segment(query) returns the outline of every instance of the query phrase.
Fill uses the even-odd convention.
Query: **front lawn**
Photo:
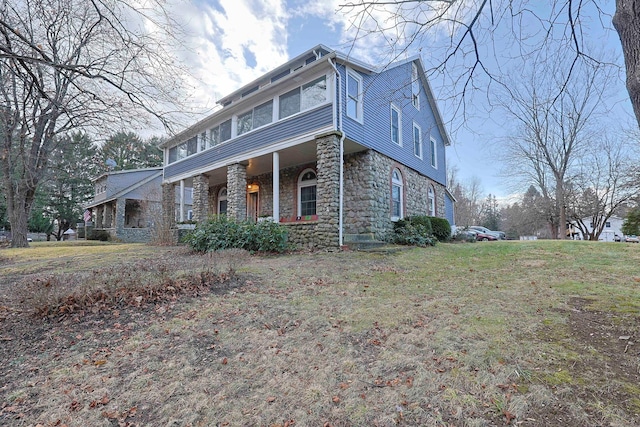
[[[140,245],[65,246],[57,251],[44,243],[25,250],[0,250],[0,424],[16,426],[378,426],[535,426],[640,425],[640,313],[640,248],[636,245],[595,242],[530,241],[440,245],[387,255],[353,252],[257,256],[240,251],[219,255],[191,255],[183,248],[158,248]]]

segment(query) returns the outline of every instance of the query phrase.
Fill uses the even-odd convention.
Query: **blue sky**
[[[405,52],[398,53],[389,48],[389,41],[377,33],[361,38],[363,33],[352,25],[353,13],[339,7],[343,0],[326,0],[311,2],[299,0],[194,0],[189,4],[179,1],[175,7],[178,18],[188,30],[192,49],[181,53],[179,59],[189,66],[190,76],[185,76],[194,94],[191,100],[192,107],[203,113],[212,112],[216,100],[317,44],[323,44],[375,65],[384,65],[392,58],[401,59],[419,53],[428,67],[442,60],[442,50],[436,47],[446,45],[450,34],[446,28],[437,28]],[[430,78],[445,121],[450,123],[452,145],[447,151],[448,166],[458,168],[458,179],[463,182],[479,179],[485,195],[491,193],[504,200],[515,191],[500,175],[503,166],[498,148],[501,139],[508,135],[508,127],[503,114],[488,107],[483,78],[473,81],[480,89],[467,100],[468,117],[454,112],[460,104],[459,92],[452,92],[447,80],[451,76],[435,73]],[[622,64],[620,45],[617,35],[610,27],[610,15],[614,5],[606,4],[602,15],[585,15],[583,23],[585,43],[589,43],[589,48],[604,52],[612,62]],[[634,121],[622,78],[608,83],[611,88],[611,97],[606,101],[612,104],[614,122],[620,124]],[[493,60],[495,53],[490,47],[512,51],[515,47],[499,40],[502,35],[490,32],[479,36],[480,49],[488,55],[487,63],[508,73],[507,64]],[[451,67],[464,67],[469,57],[461,55]],[[532,44],[536,36],[534,26],[523,25],[526,30],[530,29]],[[373,15],[384,23],[384,11]],[[402,39],[406,32],[391,35]],[[517,64],[512,73],[517,76]]]

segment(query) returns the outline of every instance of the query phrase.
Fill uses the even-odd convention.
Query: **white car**
[[[498,240],[506,240],[506,235],[504,232],[500,231],[493,231],[481,226],[470,226],[469,228],[477,231],[481,233],[487,234],[495,236]]]

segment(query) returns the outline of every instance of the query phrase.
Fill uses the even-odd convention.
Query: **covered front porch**
[[[249,220],[253,221],[272,220],[288,226],[290,241],[302,247],[338,247],[341,243],[341,134],[336,131],[315,136],[312,140],[279,149],[275,147],[228,164],[214,167],[192,176],[188,176],[163,184],[163,199],[166,205],[165,210],[171,212],[172,194],[178,193],[177,214],[171,219],[175,222],[185,221],[189,214],[183,208],[188,189],[192,188],[192,218],[195,222],[204,221],[209,215],[225,214],[238,220]],[[354,143],[345,142],[343,152],[359,151],[364,148]]]

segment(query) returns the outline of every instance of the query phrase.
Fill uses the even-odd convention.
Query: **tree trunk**
[[[558,239],[562,240],[566,239],[566,226],[567,222],[564,189],[562,184],[563,180],[561,179],[556,179],[556,202],[559,214],[558,227]]]
[[[11,200],[7,200],[8,208],[8,217],[11,227],[11,248],[23,248],[29,246],[27,241],[28,221],[28,217],[30,212],[31,202],[26,195],[19,193],[13,193]]]
[[[640,126],[640,1],[636,0],[616,0],[616,11],[613,17],[613,24],[618,33],[622,46],[626,69],[626,84],[637,121]]]

